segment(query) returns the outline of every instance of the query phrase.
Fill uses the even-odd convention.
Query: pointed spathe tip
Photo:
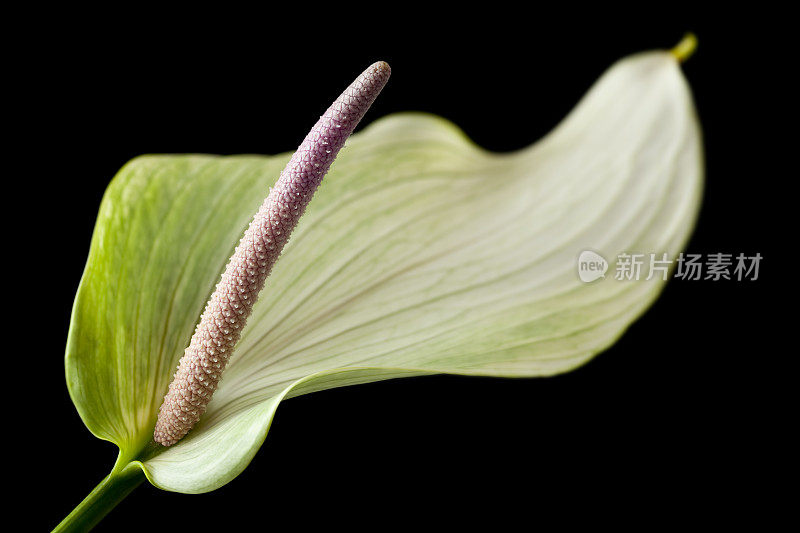
[[[675,47],[670,50],[670,53],[681,63],[683,63],[693,55],[698,45],[698,41],[696,35],[691,32],[687,32],[683,38]]]

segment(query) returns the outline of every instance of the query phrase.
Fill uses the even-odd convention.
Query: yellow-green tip
[[[675,47],[670,50],[670,52],[680,63],[684,62],[692,56],[698,45],[697,37],[693,33],[689,32],[683,38]]]

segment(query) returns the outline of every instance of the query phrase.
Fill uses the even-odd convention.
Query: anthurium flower
[[[198,410],[196,425],[174,433],[154,433],[163,400],[181,356],[192,354],[193,332],[231,257],[237,258],[236,242],[248,243],[248,223],[291,155],[221,157],[192,155],[139,157],[125,165],[109,186],[102,203],[86,267],[75,302],[66,355],[67,380],[72,399],[90,432],[119,446],[119,458],[111,473],[61,526],[65,529],[91,525],[143,479],[164,490],[194,493],[215,490],[240,474],[264,442],[276,409],[284,399],[322,389],[408,376],[440,373],[501,376],[545,376],[573,370],[612,344],[651,304],[666,284],[660,276],[634,281],[616,279],[612,274],[586,284],[576,273],[577,258],[587,249],[609,261],[612,273],[618,254],[635,251],[677,256],[694,226],[702,189],[702,142],[690,91],[678,64],[692,49],[691,39],[671,52],[653,51],[626,58],[611,67],[556,129],[535,145],[511,154],[491,154],[472,144],[455,125],[432,115],[404,113],[382,118],[351,138],[296,225],[249,316],[209,403]]]

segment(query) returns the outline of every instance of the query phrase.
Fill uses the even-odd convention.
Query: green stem
[[[116,468],[105,478],[95,488],[54,530],[54,532],[85,532],[91,529],[135,488],[145,479],[142,469],[136,463],[129,463],[121,468]]]

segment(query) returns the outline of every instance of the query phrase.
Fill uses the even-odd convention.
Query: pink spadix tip
[[[241,334],[254,304],[273,266],[317,188],[342,147],[389,79],[390,67],[386,62],[376,62],[364,71],[333,103],[310,131],[283,171],[242,237],[203,313],[161,405],[154,433],[154,440],[166,447],[174,444],[187,434],[204,413]]]

